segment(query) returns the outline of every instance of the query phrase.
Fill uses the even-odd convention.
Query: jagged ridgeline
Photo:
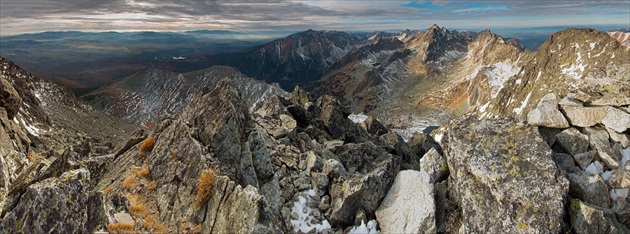
[[[336,32],[329,33],[348,51],[332,51],[336,60],[316,68],[325,75],[309,86],[313,93],[297,87],[290,93],[243,75],[233,67],[218,66],[183,74],[151,69],[103,87],[79,100],[64,87],[37,78],[5,59],[1,59],[0,98],[0,233],[89,233],[93,232],[206,233],[384,233],[629,233],[630,208],[627,204],[630,185],[630,49],[618,40],[625,37],[587,29],[570,29],[553,34],[537,51],[524,50],[515,40],[506,40],[490,32],[452,31],[435,26],[425,32],[405,31],[398,34],[376,34],[372,37],[350,38]],[[451,114],[441,127],[429,134],[417,132],[403,137],[373,116],[351,116],[352,109],[365,108],[381,114],[384,102],[406,110],[440,109]],[[280,51],[289,57],[308,57],[309,53]],[[290,37],[275,44],[299,45],[301,40],[290,41]],[[303,34],[318,38],[327,34],[308,31]]]

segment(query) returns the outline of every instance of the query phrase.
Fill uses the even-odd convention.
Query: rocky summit
[[[537,51],[524,50],[515,40],[506,40],[490,32],[451,31],[436,25],[425,32],[416,31],[355,37],[339,32],[320,33],[311,31],[274,42],[278,49],[290,49],[302,44],[319,45],[331,40],[339,42],[324,54],[317,47],[288,51],[259,47],[251,59],[257,61],[270,53],[287,64],[302,64],[304,55],[319,63],[308,69],[325,74],[305,89],[297,86],[290,92],[243,75],[235,68],[220,66],[182,74],[155,69],[141,72],[77,98],[73,92],[56,83],[40,79],[6,59],[0,59],[0,233],[432,233],[630,233],[630,104],[628,78],[630,51],[607,33],[586,29],[569,29],[552,35]],[[393,96],[405,111],[420,108],[442,108],[450,114],[441,116],[441,127],[417,129],[417,119],[408,118],[396,108],[381,109],[369,100],[385,103]],[[265,66],[263,79],[275,80],[274,74],[302,74],[275,66]],[[371,109],[392,118],[355,114],[353,111]],[[253,77],[257,68],[253,67],[244,73]],[[400,96],[400,90],[419,95]],[[284,80],[283,87],[295,82]]]

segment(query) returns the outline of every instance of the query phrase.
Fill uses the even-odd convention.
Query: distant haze
[[[186,0],[170,1],[142,0],[3,0],[0,3],[0,36],[49,31],[174,31],[199,30],[227,30],[277,35],[292,32],[302,31],[310,28],[319,30],[372,31],[383,30],[424,29],[435,23],[448,28],[484,29],[488,28],[494,31],[519,28],[588,26],[598,28],[630,28],[630,9],[628,1],[511,1],[507,2],[493,1],[354,1],[290,1],[286,0],[210,1]]]

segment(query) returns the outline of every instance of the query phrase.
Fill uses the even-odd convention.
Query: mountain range
[[[230,31],[194,31],[176,34],[147,33],[46,33],[3,38],[3,52],[20,59],[0,58],[0,229],[9,233],[88,232],[275,233],[339,232],[344,233],[445,233],[494,232],[525,233],[628,233],[630,225],[630,163],[630,49],[627,32],[569,28],[552,34],[533,51],[514,38],[507,39],[489,31],[452,30],[434,25],[425,30],[361,33],[308,30],[260,45],[240,41],[223,48],[217,41],[246,36]],[[83,79],[80,85],[61,79],[58,73],[42,79],[18,63],[42,73],[66,66],[99,74],[113,69],[110,63],[101,70],[91,70],[101,62],[114,60],[135,68],[105,78]],[[51,57],[51,50],[30,56],[48,43],[61,51],[85,51],[82,55],[51,62],[50,68],[38,67]],[[144,48],[117,58],[121,44]],[[79,96],[63,84],[78,87],[95,87]],[[134,64],[117,59],[138,56],[146,59]],[[117,51],[96,56],[101,48]],[[88,40],[94,40],[87,50],[80,49]],[[68,34],[79,39],[71,43]]]

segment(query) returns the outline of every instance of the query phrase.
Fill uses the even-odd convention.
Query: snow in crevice
[[[375,220],[368,221],[368,222],[366,225],[362,219],[361,224],[361,225],[353,227],[348,233],[349,234],[380,234],[380,232],[381,231],[377,230],[377,221]]]
[[[594,161],[586,167],[585,171],[588,173],[593,174],[600,174],[604,172],[603,169],[603,165],[598,161]]]
[[[512,111],[515,113],[520,114],[525,107],[526,107],[531,96],[532,92],[530,92],[527,96],[525,100],[524,100],[519,108],[516,108]]]
[[[292,208],[292,217],[299,217],[290,221],[293,228],[295,232],[310,233],[308,232],[314,231],[319,233],[331,228],[331,226],[327,220],[322,220],[321,223],[314,223],[317,222],[311,214],[313,208],[309,207],[307,203],[307,196],[312,197],[316,197],[316,192],[313,190],[309,190],[304,192],[298,197],[298,201],[294,202],[294,206]]]
[[[363,123],[368,117],[367,115],[361,114],[352,114],[347,117],[355,123]]]

